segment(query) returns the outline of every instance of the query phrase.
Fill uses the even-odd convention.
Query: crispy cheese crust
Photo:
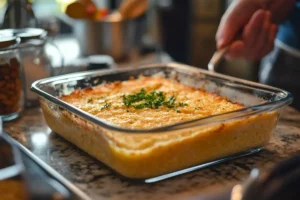
[[[176,81],[159,77],[139,77],[141,78],[126,81],[103,84],[96,87],[78,90],[67,96],[62,97],[61,99],[89,113],[107,121],[115,125],[127,128],[140,129],[146,129],[164,126],[174,124],[185,121],[197,119],[213,115],[216,115],[244,108],[244,106],[238,103],[232,103],[225,98],[209,92],[183,85]],[[145,89],[146,92],[157,91],[162,91],[165,95],[167,99],[174,95],[176,101],[184,104],[184,106],[178,106],[175,108],[170,108],[162,106],[156,109],[150,108],[137,109],[132,107],[127,107],[123,102],[123,95],[138,93],[141,89]]]
[[[278,117],[277,112],[271,112],[254,115],[224,122],[158,133],[138,134],[125,133],[109,130],[93,124],[76,116],[68,111],[63,110],[45,99],[41,99],[41,104],[46,121],[52,130],[93,156],[124,176],[131,178],[148,178],[174,171],[255,148],[261,147],[267,143],[271,137],[272,131],[276,124]],[[103,84],[95,87],[76,91],[67,96],[62,96],[61,99],[87,112],[118,126],[134,129],[145,129],[163,126],[232,111],[245,108],[242,104],[230,102],[225,98],[212,93],[183,85],[178,82],[160,77],[142,77],[126,81]],[[163,92],[168,100],[171,96],[176,97],[176,106],[180,103],[186,105],[174,107],[161,106],[157,108],[145,108],[139,109],[124,105],[124,95],[135,94],[143,88],[148,92],[155,90]]]

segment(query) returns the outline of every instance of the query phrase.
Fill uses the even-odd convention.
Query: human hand
[[[295,4],[295,0],[236,0],[231,5],[223,16],[216,36],[217,46],[218,49],[222,48],[232,43],[229,48],[226,57],[229,58],[244,58],[250,60],[258,60],[270,52],[273,48],[277,30],[277,24],[281,22],[288,14]],[[240,38],[234,42],[235,38],[240,32]],[[275,15],[271,13],[277,13]]]

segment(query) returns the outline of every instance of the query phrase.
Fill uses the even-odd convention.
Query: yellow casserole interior
[[[67,111],[60,109],[43,99],[41,103],[46,120],[51,129],[124,176],[132,178],[147,178],[152,177],[195,165],[243,151],[262,146],[268,142],[270,138],[278,117],[276,112],[271,112],[236,120],[232,120],[227,122],[160,133],[139,134],[123,133],[108,130],[92,124],[78,117]],[[186,121],[238,110],[244,108],[242,104],[230,102],[225,98],[209,92],[183,85],[176,81],[158,77],[142,77],[126,81],[103,84],[95,87],[76,91],[69,95],[60,98],[70,104],[117,126],[133,129],[147,129],[164,126]],[[154,108],[144,107],[140,108],[134,107],[136,104],[129,106],[124,104],[124,96],[138,94],[142,89],[149,94],[154,91],[163,93],[166,101],[173,98],[173,106],[161,106]]]

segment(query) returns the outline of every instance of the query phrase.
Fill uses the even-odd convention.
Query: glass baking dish
[[[22,199],[27,200],[31,199],[29,197],[28,188],[26,184],[27,182],[25,175],[25,171],[23,163],[21,159],[20,153],[16,147],[12,145],[11,139],[8,137],[0,130],[0,185],[1,199],[6,199],[17,200]]]
[[[46,120],[51,129],[72,143],[107,165],[119,174],[128,178],[150,182],[154,182],[239,157],[257,152],[267,144],[272,136],[272,132],[279,118],[280,108],[291,103],[293,98],[289,92],[280,89],[223,75],[176,63],[169,63],[165,64],[156,64],[132,68],[108,70],[101,70],[75,73],[39,80],[32,84],[32,90],[39,95],[42,109]],[[158,75],[177,80],[182,84],[211,91],[225,97],[231,101],[242,103],[246,108],[240,110],[157,128],[151,129],[129,129],[116,126],[79,109],[59,99],[60,95],[67,95],[76,90],[98,85],[104,82],[119,81],[127,80],[131,77],[136,77],[140,75],[149,76]]]

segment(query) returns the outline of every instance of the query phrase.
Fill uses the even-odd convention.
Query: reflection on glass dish
[[[180,170],[184,173],[184,169],[197,169],[197,165],[203,166],[207,163],[219,163],[214,160],[225,161],[243,152],[254,152],[267,144],[272,135],[272,131],[277,123],[279,108],[290,103],[292,98],[288,92],[278,89],[216,74],[211,74],[206,71],[178,64],[165,64],[146,66],[140,68],[86,72],[62,76],[39,81],[33,84],[33,88],[41,97],[41,105],[47,122],[51,129],[107,165],[122,175],[133,179],[145,179],[159,176]],[[167,81],[178,81],[179,85],[175,84],[174,90],[188,92],[182,96],[189,97],[190,93],[197,89],[205,90],[208,95],[212,92],[216,93],[216,99],[203,96],[208,102],[202,110],[207,111],[212,107],[217,110],[227,103],[238,106],[223,112],[209,112],[201,118],[192,118],[167,124],[167,118],[158,121],[166,121],[156,126],[119,126],[101,115],[102,111],[123,105],[129,94],[138,94],[142,87],[146,88],[146,94],[151,93],[152,89],[149,85],[157,87],[161,82],[154,81],[147,84],[143,82],[134,84],[122,91],[122,82],[115,82],[117,88],[124,94],[115,99],[120,105],[115,105],[110,96],[106,100],[96,99],[91,100],[84,98],[92,94],[97,94],[97,90],[107,93],[113,90],[113,86],[102,82],[124,81],[124,85],[132,77],[138,78],[141,74],[147,77],[160,75]],[[195,105],[178,95],[178,101],[174,101],[174,105],[179,105],[176,109],[172,107],[169,111],[170,120],[174,115],[186,114],[184,110],[190,108],[184,104]],[[99,104],[93,108],[85,109],[92,101]],[[129,115],[136,108],[129,107],[124,116]],[[136,118],[135,122],[145,120],[149,117],[145,114],[143,119]],[[170,94],[166,93],[165,102],[171,99]],[[150,118],[152,112],[160,112],[159,109],[149,112]],[[226,99],[223,103],[217,106],[218,102]],[[233,104],[228,102],[239,102],[240,104]],[[172,83],[169,88],[162,89],[172,89]],[[237,107],[242,103],[243,107]],[[143,112],[141,109],[135,112]],[[67,99],[72,96],[76,98]]]

